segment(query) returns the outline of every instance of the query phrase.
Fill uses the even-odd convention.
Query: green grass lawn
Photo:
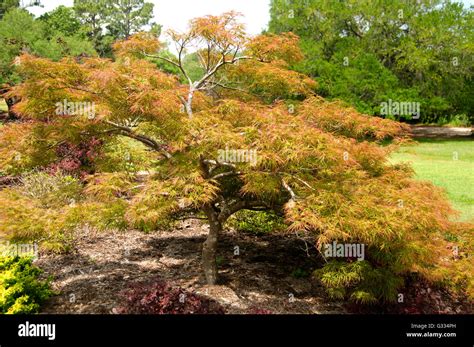
[[[404,146],[397,152],[392,155],[392,161],[396,162],[405,161],[411,162],[418,179],[431,181],[434,184],[445,189],[452,204],[455,209],[461,212],[460,220],[465,221],[474,221],[474,141],[470,139],[419,139],[417,145]]]
[[[6,112],[8,111],[8,107],[4,99],[0,99],[0,112]]]

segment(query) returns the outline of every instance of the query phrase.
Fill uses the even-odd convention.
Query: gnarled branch
[[[172,155],[166,150],[164,145],[158,143],[153,139],[146,136],[140,134],[136,134],[131,128],[106,120],[105,123],[112,126],[118,130],[119,130],[122,135],[129,137],[143,143],[148,147],[160,152],[168,159],[172,158]]]

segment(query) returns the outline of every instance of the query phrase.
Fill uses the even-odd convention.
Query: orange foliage
[[[408,133],[409,129],[407,125],[391,120],[368,116],[361,114],[354,109],[349,107],[345,107],[339,102],[330,102],[318,97],[306,99],[301,106],[300,112],[302,116],[306,118],[310,124],[322,130],[336,134],[358,139],[371,139],[380,140],[402,136]]]
[[[284,33],[277,35],[269,33],[267,34],[257,36],[251,40],[246,46],[248,53],[257,59],[262,62],[271,62],[281,60],[291,65],[292,64],[302,61],[304,57],[299,46],[299,37],[291,32],[289,33]]]
[[[114,52],[117,57],[140,57],[144,53],[153,53],[159,50],[162,46],[162,45],[153,34],[148,33],[144,32],[140,32],[131,36],[127,39],[116,42],[113,46]]]

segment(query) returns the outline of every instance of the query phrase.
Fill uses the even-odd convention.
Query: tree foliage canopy
[[[390,1],[386,0],[368,1],[272,0],[270,31],[276,33],[291,31],[302,37],[302,48],[308,58],[298,68],[316,78],[320,84],[319,93],[326,97],[341,99],[355,106],[361,112],[380,115],[380,104],[390,99],[398,101],[415,101],[421,103],[421,119],[426,122],[435,121],[440,117],[462,113],[473,117],[474,111],[471,97],[474,93],[472,80],[474,52],[474,14],[472,9],[464,8],[462,4],[449,1]]]
[[[406,126],[393,121],[368,116],[315,95],[316,81],[289,68],[303,59],[298,36],[288,33],[248,37],[235,12],[208,16],[191,21],[188,32],[167,32],[179,52],[176,58],[161,55],[164,45],[149,33],[139,33],[114,44],[115,60],[87,57],[79,59],[67,58],[55,62],[29,54],[22,54],[16,67],[25,81],[10,92],[21,101],[14,106],[22,122],[5,125],[0,134],[0,170],[5,174],[17,174],[36,169],[52,173],[65,192],[57,195],[71,202],[54,205],[50,196],[42,194],[42,180],[30,179],[22,183],[38,188],[24,190],[21,185],[0,190],[0,227],[13,239],[35,238],[50,242],[65,242],[74,226],[86,223],[102,228],[137,228],[148,231],[172,226],[175,220],[192,216],[205,216],[210,224],[209,235],[203,247],[203,267],[207,281],[212,284],[217,281],[216,250],[219,234],[229,217],[240,210],[270,210],[285,217],[287,232],[311,236],[320,250],[333,241],[366,244],[368,257],[360,263],[330,260],[320,276],[335,297],[349,295],[355,300],[393,299],[405,273],[418,272],[434,278],[453,266],[461,268],[459,274],[468,273],[468,261],[454,262],[443,235],[451,233],[468,243],[468,227],[449,221],[453,212],[441,191],[430,184],[416,181],[409,166],[390,164],[386,157],[406,132]],[[193,78],[182,62],[189,53],[197,54],[202,73]],[[160,60],[177,68],[182,76],[170,75],[158,69],[154,60]],[[95,112],[82,112],[66,107],[58,112],[65,102],[87,104]],[[384,140],[396,141],[388,146],[379,145]]]
[[[154,5],[143,0],[75,0],[73,8],[82,24],[87,28],[88,34],[101,56],[111,56],[110,46],[114,40],[127,38],[132,34],[139,32],[144,26],[151,25],[155,27],[155,31],[160,31],[159,27],[155,24],[151,23]]]
[[[49,14],[44,16],[39,20],[35,20],[31,14],[23,9],[15,9],[8,12],[0,22],[0,41],[2,45],[0,51],[0,84],[5,83],[13,84],[19,82],[19,77],[12,66],[14,59],[22,53],[28,53],[49,58],[49,59],[58,60],[66,55],[71,56],[78,56],[82,54],[95,55],[94,47],[88,42],[84,38],[74,25],[72,26],[65,24],[72,20],[70,11],[64,7],[60,7]]]

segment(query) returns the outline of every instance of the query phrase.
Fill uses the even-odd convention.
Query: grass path
[[[404,146],[397,152],[393,154],[391,160],[395,162],[411,162],[418,179],[430,181],[436,185],[446,189],[449,198],[455,209],[461,212],[460,221],[474,221],[474,141],[470,139],[419,139],[417,145]]]
[[[0,98],[0,113],[3,112],[8,112],[8,107],[5,101],[5,100]]]

